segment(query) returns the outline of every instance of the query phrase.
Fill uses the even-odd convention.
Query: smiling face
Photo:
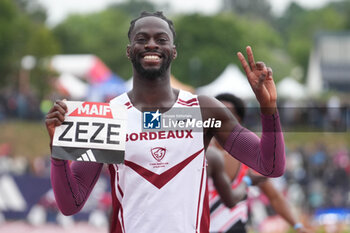
[[[127,48],[127,56],[130,58],[136,72],[143,77],[150,79],[154,79],[165,75],[169,70],[171,62],[176,56],[176,48],[174,44],[172,33],[167,22],[157,17],[151,16],[147,16],[136,21],[135,26],[130,35],[130,44]]]

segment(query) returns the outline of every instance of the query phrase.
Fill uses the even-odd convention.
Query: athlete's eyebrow
[[[163,36],[163,35],[169,38],[170,38],[168,34],[169,33],[163,32],[160,32],[156,33],[156,36]]]
[[[154,34],[157,36],[167,36],[165,37],[170,38],[169,34],[165,32],[158,32]],[[141,35],[145,36],[149,36],[149,33],[145,32],[144,32],[140,31],[142,32],[137,32],[135,35],[135,37]]]

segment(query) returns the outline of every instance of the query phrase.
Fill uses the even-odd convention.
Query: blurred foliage
[[[38,3],[37,0],[30,0],[32,1],[24,0],[14,0],[16,3],[21,12],[26,14],[32,20],[36,22],[44,23],[47,17],[46,11],[43,7],[43,6]]]
[[[340,1],[332,2],[328,5],[333,8],[341,15],[346,18],[346,22],[345,29],[350,30],[350,0],[342,0],[344,1]]]
[[[33,7],[35,1],[15,0],[17,1],[3,0],[0,3],[0,77],[1,75],[0,83],[1,87],[8,86],[15,87],[18,81],[18,77],[21,67],[21,59],[26,55],[33,55],[38,62],[46,57],[60,52],[60,48],[59,44],[53,35],[50,29],[48,29],[44,23],[43,17],[46,17],[45,13],[37,8]],[[42,79],[35,78],[31,79],[31,85],[34,91],[38,93],[40,97],[50,90],[42,87],[48,87],[49,83]],[[44,69],[37,65],[33,70],[34,73],[45,73]]]
[[[319,32],[328,31],[334,31],[345,30],[348,16],[341,14],[333,7],[329,5],[319,9],[309,10],[304,9],[296,3],[292,3],[289,7],[284,15],[280,19],[275,22],[280,31],[281,34],[284,38],[288,53],[297,64],[301,65],[305,73],[307,69],[309,55],[313,45],[315,37]]]
[[[8,80],[14,65],[16,62],[13,55],[15,49],[13,41],[15,39],[17,30],[14,26],[17,22],[17,14],[15,5],[9,0],[0,1],[0,57],[0,78],[1,76],[0,83],[2,87]]]
[[[232,12],[239,15],[249,16],[250,18],[254,18],[255,20],[259,20],[261,19],[269,21],[272,20],[271,7],[270,3],[266,0],[223,0],[222,3],[223,3],[222,10],[224,12]]]
[[[127,33],[130,23],[131,17],[118,9],[116,6],[112,8],[98,13],[83,15],[74,15],[70,16],[63,22],[53,29],[55,35],[61,43],[62,51],[63,54],[93,54],[99,57],[117,74],[124,78],[128,78],[131,77],[131,65],[126,56],[126,47],[128,43]]]
[[[257,22],[244,17],[237,16],[232,14],[223,13],[215,16],[207,16],[196,14],[178,16],[175,20],[175,25],[177,32],[177,38],[176,42],[178,53],[178,57],[173,66],[173,73],[178,79],[194,86],[198,86],[206,84],[215,79],[225,68],[228,64],[233,63],[240,64],[236,54],[239,50],[245,53],[245,47],[248,45],[252,46],[256,59],[263,60],[273,67],[273,50],[282,47],[282,40],[276,31],[270,26],[263,21]]]
[[[139,16],[140,12],[145,11],[153,12],[156,11],[156,6],[152,3],[147,1],[141,0],[130,0],[128,1],[122,2],[117,4],[113,4],[109,7],[112,8],[114,8],[129,15],[133,18],[135,18]]]
[[[350,30],[350,0],[332,2],[322,8],[314,9],[305,9],[293,1],[280,17],[272,16],[270,3],[265,0],[223,0],[223,7],[222,12],[215,15],[203,15],[199,14],[177,15],[169,17],[174,21],[178,36],[176,42],[179,55],[173,64],[173,73],[178,79],[195,87],[206,84],[215,79],[225,68],[230,63],[240,64],[235,54],[241,50],[244,54],[246,45],[252,45],[256,60],[261,60],[274,69],[274,77],[277,81],[289,75],[294,67],[299,66],[303,68],[305,76],[308,63],[309,55],[313,45],[315,35],[321,31]],[[157,10],[157,5],[145,0],[131,0],[112,5],[107,9],[100,12],[81,15],[71,15],[53,29],[48,28],[44,23],[46,18],[46,13],[42,6],[35,0],[1,0],[0,5],[0,87],[8,86],[17,87],[18,77],[22,57],[26,55],[36,56],[37,64],[31,72],[31,85],[41,98],[50,90],[48,75],[50,75],[43,65],[47,57],[54,54],[80,54],[84,53],[93,54],[99,57],[117,74],[126,79],[132,76],[131,65],[125,55],[126,47],[128,43],[127,34],[130,20],[138,15],[142,10],[153,11]]]

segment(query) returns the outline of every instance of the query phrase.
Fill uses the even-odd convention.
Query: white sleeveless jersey
[[[112,232],[139,233],[196,233],[209,232],[209,212],[206,170],[206,162],[204,153],[203,130],[192,131],[187,129],[175,131],[143,131],[143,113],[133,106],[126,93],[110,101],[126,105],[128,113],[127,138],[125,153],[125,164],[109,165],[111,175],[113,204],[114,208]],[[197,96],[180,90],[177,101],[170,110],[189,108],[200,113],[200,108]]]

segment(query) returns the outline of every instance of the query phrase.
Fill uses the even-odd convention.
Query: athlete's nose
[[[147,43],[145,45],[145,49],[153,50],[154,49],[158,49],[159,46],[158,45],[154,39],[152,38],[150,39],[149,39]]]

